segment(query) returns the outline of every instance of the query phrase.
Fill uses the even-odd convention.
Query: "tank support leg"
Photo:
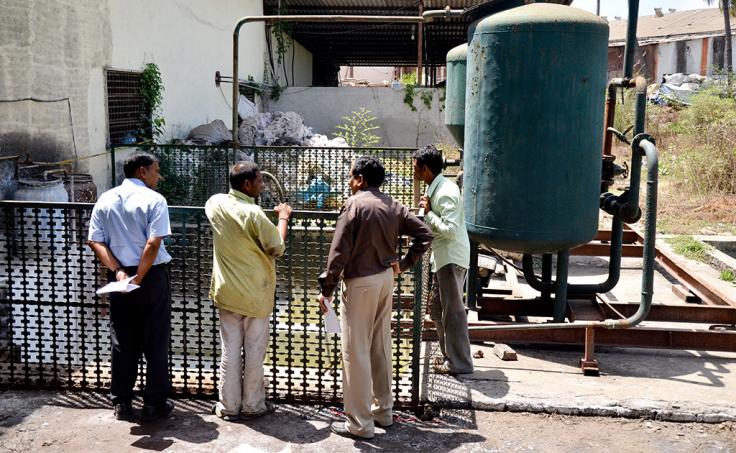
[[[560,323],[565,321],[567,305],[568,266],[570,253],[569,250],[563,250],[558,252],[557,259],[556,285],[555,292],[555,298],[553,310],[553,314],[554,322]]]
[[[549,285],[552,281],[552,254],[542,254],[542,284]],[[551,296],[551,291],[548,289],[541,292],[541,298],[542,302],[546,305],[552,303]]]
[[[599,369],[597,359],[596,361],[594,352],[595,346],[595,327],[586,327],[585,333],[584,356],[580,361],[581,370],[585,376],[599,376]]]

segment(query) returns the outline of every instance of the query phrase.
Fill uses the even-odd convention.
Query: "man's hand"
[[[287,220],[291,217],[293,209],[290,205],[283,203],[282,203],[275,207],[274,208],[274,212],[276,212],[279,218],[282,219],[282,218]]]
[[[115,278],[117,281],[121,281],[126,279],[129,277],[125,270],[121,269],[119,269],[115,274]]]
[[[394,277],[396,277],[402,273],[400,266],[399,261],[393,261],[391,262],[391,266],[392,268]]]
[[[428,196],[423,196],[420,198],[419,207],[420,209],[424,209],[425,213],[430,211],[431,209],[431,205],[430,200]]]
[[[136,274],[133,278],[129,283],[131,284],[138,285],[140,286],[142,281],[142,277],[140,277]]]
[[[326,314],[328,310],[327,305],[328,304],[332,304],[334,300],[334,296],[326,297],[321,294],[320,293],[318,300],[319,300],[320,308],[322,314]]]

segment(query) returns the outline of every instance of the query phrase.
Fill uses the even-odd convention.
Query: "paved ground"
[[[224,422],[208,412],[209,402],[180,400],[171,418],[146,425],[115,420],[103,397],[95,394],[80,394],[12,391],[0,394],[0,450],[10,452],[121,452],[133,451],[204,452],[369,451],[459,451],[464,452],[487,451],[595,452],[606,450],[621,452],[736,452],[736,426],[732,423],[710,424],[688,424],[643,420],[464,410],[446,410],[430,422],[421,422],[409,414],[398,414],[394,427],[379,431],[372,441],[355,441],[329,433],[328,423],[337,415],[333,410],[316,408],[281,406],[275,414],[256,421],[232,423]]]

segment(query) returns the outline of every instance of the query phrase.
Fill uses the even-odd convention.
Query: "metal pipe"
[[[380,16],[358,15],[282,15],[260,16],[247,16],[239,19],[234,28],[233,35],[233,71],[232,76],[233,80],[238,80],[239,33],[242,26],[247,23],[254,22],[263,22],[267,24],[275,22],[337,22],[360,23],[424,23],[437,18],[461,16],[465,10],[453,10],[448,6],[443,9],[426,11],[417,16]],[[232,120],[233,148],[239,148],[238,135],[238,116],[237,109],[239,97],[238,84],[233,84],[232,99]]]
[[[630,79],[633,75],[633,70],[636,46],[637,46],[637,39],[636,35],[638,22],[639,0],[629,0],[629,12],[627,26],[627,31],[624,61],[624,78]]]
[[[639,155],[644,154],[647,160],[647,175],[646,217],[645,226],[642,285],[640,305],[636,312],[630,317],[623,319],[600,321],[589,321],[569,323],[512,324],[491,326],[468,326],[469,331],[502,330],[528,330],[594,328],[621,329],[633,327],[645,319],[651,307],[653,292],[653,277],[655,261],[656,218],[657,202],[658,170],[658,154],[651,137],[645,134],[639,134],[632,143],[632,152]]]
[[[588,294],[605,293],[611,291],[616,285],[620,278],[623,235],[623,222],[618,218],[614,217],[612,224],[611,244],[609,256],[609,263],[608,276],[605,282],[589,284],[568,284],[567,289],[568,294]],[[551,255],[544,254],[543,257],[543,274],[541,282],[537,277],[533,269],[533,261],[531,255],[524,255],[522,261],[522,268],[525,279],[530,287],[542,293],[542,299],[548,298],[550,293],[556,292],[555,284],[549,277],[545,277],[545,258],[549,257],[550,261],[549,265],[551,268]]]
[[[607,99],[605,111],[604,141],[603,151],[603,155],[611,155],[611,151],[613,138],[613,133],[609,131],[609,127],[613,127],[615,118],[616,92],[617,86],[612,83],[609,83],[607,93]]]
[[[555,291],[555,296],[553,310],[553,322],[564,322],[566,314],[567,301],[568,271],[569,258],[570,254],[569,249],[558,251],[557,258],[556,280]]]

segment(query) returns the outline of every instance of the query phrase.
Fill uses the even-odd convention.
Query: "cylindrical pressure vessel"
[[[464,147],[465,100],[466,80],[467,44],[462,44],[450,50],[447,55],[446,60],[446,66],[447,72],[445,96],[445,124],[449,131],[460,147]]]
[[[464,200],[466,223],[471,238],[496,248],[527,253],[550,252],[570,248],[592,240],[597,233],[604,98],[607,70],[608,24],[595,15],[568,6],[538,3],[523,6],[496,14],[480,21],[468,49],[465,131]]]

